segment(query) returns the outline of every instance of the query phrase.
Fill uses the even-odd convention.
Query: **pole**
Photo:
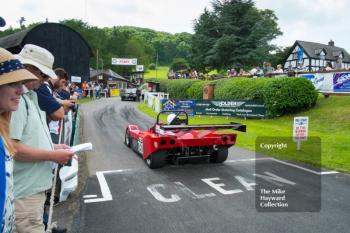
[[[157,75],[158,63],[158,53],[157,51],[156,58],[156,77],[157,79]]]
[[[96,55],[97,53],[96,58],[96,71],[98,71],[99,55],[98,51],[98,47],[97,50]]]
[[[301,140],[298,140],[297,143],[297,151],[300,151],[301,147]]]

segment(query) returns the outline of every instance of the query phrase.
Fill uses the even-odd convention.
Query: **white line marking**
[[[306,171],[317,175],[323,175],[332,174],[336,174],[339,172],[335,171],[329,171],[319,172],[309,169],[303,167],[290,163],[276,159],[272,158],[270,158],[270,159],[279,163],[280,163],[290,166]]]
[[[106,180],[104,176],[104,174],[117,173],[121,173],[133,170],[131,169],[119,169],[121,170],[116,170],[104,171],[96,172],[96,175],[99,182],[102,195],[102,198],[98,198],[92,199],[84,200],[84,203],[92,203],[97,202],[110,201],[113,199],[109,188]]]
[[[85,195],[83,196],[84,200],[86,198],[96,198],[98,196],[96,195]]]
[[[228,163],[245,162],[253,161],[266,160],[271,160],[276,162],[281,163],[285,165],[294,167],[317,175],[339,174],[338,173],[340,172],[334,171],[327,171],[319,172],[300,166],[280,160],[273,158],[269,158],[270,157],[266,158],[260,158],[242,159],[232,160],[228,160],[224,163]]]
[[[290,163],[276,159],[272,158],[269,158],[273,161],[287,165],[293,167],[309,172],[317,175],[320,175],[320,173],[306,168]]]
[[[324,171],[326,172],[321,172],[320,175],[334,174],[338,174],[340,172],[334,171]]]
[[[254,161],[259,160],[269,160],[272,158],[253,158],[251,159],[243,159],[229,160],[225,161],[225,163],[229,163],[242,162]]]

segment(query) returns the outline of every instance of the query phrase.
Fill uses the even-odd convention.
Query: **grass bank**
[[[167,79],[167,75],[169,68],[168,66],[158,66],[157,70],[149,70],[144,74],[144,78],[146,79],[153,78],[163,79]]]
[[[255,151],[255,141],[258,136],[265,137],[292,137],[293,121],[294,116],[309,116],[309,137],[319,137],[321,140],[321,163],[323,167],[345,172],[350,172],[350,97],[346,96],[333,96],[326,98],[320,95],[316,105],[312,110],[296,114],[281,117],[273,119],[249,119],[245,120],[240,118],[228,117],[220,117],[200,116],[190,117],[189,124],[214,124],[234,122],[238,122],[247,125],[247,133],[238,132],[239,135],[236,146]],[[297,160],[317,165],[317,162],[313,162],[306,156],[300,156],[296,158],[294,154],[283,158],[289,160]],[[139,105],[139,109],[152,117],[157,115],[143,103]]]

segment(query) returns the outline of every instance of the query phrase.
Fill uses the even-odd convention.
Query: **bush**
[[[187,60],[183,58],[175,58],[170,66],[170,69],[173,69],[175,71],[183,70],[185,69],[189,69],[189,64]]]
[[[238,78],[232,79],[224,79],[216,81],[216,84],[214,93],[215,99],[224,100],[234,99],[239,100],[263,100],[263,90],[265,83],[270,79],[258,79]]]
[[[210,82],[202,81],[194,81],[191,86],[187,89],[187,93],[186,94],[190,99],[201,100],[203,99],[203,87]]]
[[[268,110],[268,115],[272,117],[276,116],[280,116],[286,114],[299,112],[310,108],[315,105],[317,100],[318,94],[313,85],[310,81],[304,78],[274,78],[270,81],[265,84],[263,96],[265,105]]]
[[[183,80],[179,79],[181,80],[169,80],[163,81],[160,83],[160,87],[161,91],[163,91],[169,93],[170,97],[170,98],[177,99],[185,99],[190,98],[187,93],[187,89],[189,89],[192,85],[194,83],[199,81],[193,80]]]
[[[203,87],[209,83],[215,84],[214,97],[218,100],[259,100],[263,102],[267,110],[267,117],[273,117],[280,116],[285,114],[294,113],[306,110],[315,105],[318,95],[318,94],[313,85],[309,80],[302,78],[292,78],[263,78],[253,79],[245,78],[223,79],[214,81],[184,80],[164,80],[160,81],[160,91],[170,93],[170,98],[187,99],[185,98],[201,100],[202,99]]]
[[[152,64],[149,64],[148,68],[151,70],[155,70],[156,68],[156,64],[154,63],[150,63]]]
[[[214,94],[216,99],[229,100],[227,99],[246,100],[258,100],[263,101],[267,110],[267,116],[272,117],[279,116],[290,113],[294,113],[308,109],[313,106],[316,102],[318,94],[311,82],[309,80],[302,78],[272,78],[270,79],[266,78],[256,79],[238,78],[236,79],[228,79],[217,82]]]

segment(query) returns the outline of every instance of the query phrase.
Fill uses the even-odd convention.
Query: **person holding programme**
[[[15,151],[9,137],[9,129],[11,114],[12,112],[17,110],[21,96],[23,93],[22,83],[31,80],[38,80],[35,76],[26,70],[19,60],[14,58],[14,56],[8,51],[0,47],[0,157],[1,155],[0,162],[0,210],[2,214],[1,223],[1,233],[9,233],[14,232],[14,213],[13,200],[14,196],[13,191],[13,161],[12,157]],[[6,170],[6,176],[4,175]]]
[[[10,137],[15,148],[14,163],[14,198],[15,224],[17,233],[45,233],[45,228],[43,220],[44,204],[46,199],[45,192],[51,188],[53,183],[51,161],[61,164],[64,164],[73,157],[74,153],[69,147],[63,144],[53,145],[47,124],[45,112],[41,111],[38,102],[36,91],[48,76],[54,78],[56,76],[52,68],[54,61],[53,55],[45,49],[38,46],[26,44],[17,56],[20,61],[25,65],[26,69],[36,76],[41,81],[32,81],[24,83],[24,93],[19,102],[19,107],[17,111],[12,114],[10,126]]]

